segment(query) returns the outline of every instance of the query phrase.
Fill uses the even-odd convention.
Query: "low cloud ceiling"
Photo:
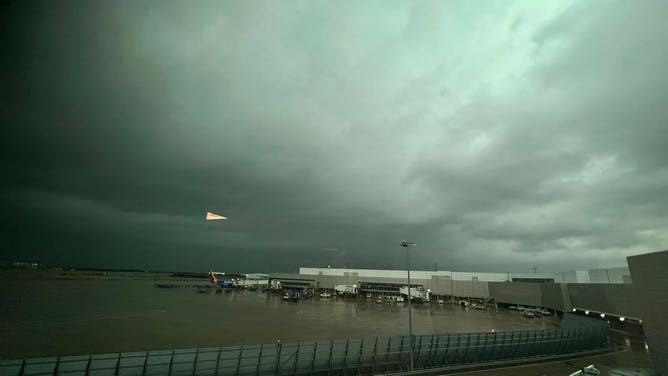
[[[625,256],[668,248],[668,42],[667,1],[593,2],[291,1],[135,2],[18,2],[2,5],[2,160],[2,232],[0,260],[28,259],[57,264],[173,270],[292,271],[298,266],[403,267],[402,238],[417,242],[413,257],[416,269],[531,272],[625,265]],[[207,210],[230,217],[229,221],[204,221]]]

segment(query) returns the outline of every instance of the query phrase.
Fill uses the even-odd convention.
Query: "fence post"
[[[444,351],[442,359],[439,365],[443,366],[444,365],[448,363],[448,354],[450,346],[450,335],[448,335],[445,347],[445,351]]]
[[[513,355],[515,350],[513,346],[515,346],[515,342],[513,341],[514,335],[515,332],[510,332],[510,337],[506,337],[504,340],[505,348],[504,353],[505,355],[506,353],[505,358],[513,358]],[[506,338],[508,341],[507,345],[506,343]]]
[[[562,354],[565,347],[565,344],[568,338],[568,331],[565,329],[560,329],[560,336],[558,345],[556,351],[557,354]]]
[[[168,376],[172,376],[171,375],[173,364],[173,362],[175,354],[175,350],[173,350],[171,356],[168,369]]]
[[[464,356],[465,362],[469,363],[471,358],[471,356],[469,352],[471,344],[471,334],[470,332],[467,336],[467,342],[465,350],[465,358]]]
[[[295,374],[297,372],[298,364],[299,355],[301,342],[298,342],[297,345],[297,349],[295,355],[294,370]]]
[[[457,340],[455,356],[455,363],[463,363],[465,358],[465,350],[463,355],[461,349],[463,334],[458,334],[457,336]]]
[[[329,355],[329,359],[328,364],[329,362],[328,372],[330,372],[332,367],[333,348],[334,341],[333,339],[330,344]]]
[[[554,352],[557,341],[557,331],[551,331],[549,337],[549,339],[546,344],[546,350],[549,354],[553,354]]]
[[[119,353],[118,357],[117,362],[114,373],[114,376],[118,376],[119,375],[119,371],[120,367],[122,353]]]
[[[434,340],[434,336],[432,333],[430,340],[429,348],[427,357],[426,358],[426,362],[429,367],[431,367],[431,357],[433,353]]]
[[[493,359],[494,355],[495,345],[495,333],[489,333],[486,335],[485,344],[485,360],[488,361],[492,359]]]
[[[194,357],[193,367],[192,376],[195,376],[197,367],[197,363],[199,354],[199,348],[196,348],[195,359]]]
[[[279,369],[280,365],[280,361],[282,348],[282,344],[280,342],[276,344],[276,355],[275,370],[275,374],[278,374]]]
[[[375,373],[375,368],[374,368],[376,364],[377,348],[378,341],[378,337],[376,337],[374,343],[372,359],[372,369]]]
[[[221,355],[222,351],[222,347],[219,347],[218,357],[217,355],[214,371],[214,376],[218,376],[220,360]]]
[[[429,353],[429,358],[427,359],[431,359],[431,356],[433,352],[434,342],[434,337],[433,333],[430,340]]]
[[[514,337],[515,332],[513,331],[510,336],[507,348],[507,353],[509,358],[515,358],[515,335]]]
[[[567,345],[564,349],[563,352],[566,352],[567,349],[571,349],[573,345],[575,329],[571,328],[569,328],[567,333],[568,337]]]
[[[478,358],[476,361],[480,362],[481,361],[485,361],[487,358],[487,353],[488,353],[487,349],[488,333],[480,333],[478,336],[478,341],[477,345],[478,351]]]
[[[392,337],[389,337],[388,340],[387,344],[386,357],[385,359],[386,361],[389,360],[390,353],[391,347],[391,345]]]
[[[463,362],[461,359],[462,355],[462,350],[463,334],[456,334],[454,339],[453,337],[454,350],[455,348],[455,350],[453,354],[451,354],[451,359],[453,364],[457,364]],[[456,339],[456,343],[454,343],[455,341]]]
[[[148,350],[146,353],[145,360],[143,365],[142,376],[145,376],[146,372],[148,359],[149,355],[149,354]]]
[[[314,370],[316,357],[317,353],[317,341],[315,341],[314,344],[312,360],[311,365],[311,375],[313,371]]]
[[[262,359],[263,347],[263,343],[262,345],[261,343],[260,348],[258,355],[258,360],[256,368],[256,374],[259,376],[260,374],[260,368]]]
[[[507,349],[506,345],[507,337],[506,333],[497,333],[497,337],[499,335],[503,335],[503,338],[497,350],[495,359],[502,359],[507,357]],[[498,339],[497,339],[496,343],[499,343]]]
[[[92,355],[90,355],[88,359],[87,365],[85,371],[85,376],[89,376],[90,374],[90,368],[92,359]]]
[[[237,360],[236,375],[239,375],[240,371],[240,367],[242,359],[243,349],[243,345],[241,345],[239,349],[238,359]],[[219,352],[216,364],[216,372],[215,376],[218,376],[219,364],[222,352],[222,347],[219,347]]]
[[[562,333],[560,345],[558,350],[560,354],[565,353],[564,352],[567,347],[568,342],[570,339],[570,329],[566,329],[568,330],[562,330]]]
[[[347,342],[346,343],[344,357],[343,362],[344,368],[343,370],[345,376],[347,369],[347,359],[348,355],[349,343],[350,340],[349,339],[345,341]]]
[[[437,334],[436,338],[435,351],[433,348],[430,352],[429,360],[428,361],[430,366],[433,367],[434,365],[434,360],[436,359],[440,349],[440,340],[441,336]]]
[[[18,376],[23,376],[25,371],[26,361],[24,358],[22,361],[21,367],[19,371]]]
[[[53,376],[57,376],[58,375],[58,371],[59,367],[60,357],[57,357],[56,362],[53,369]]]

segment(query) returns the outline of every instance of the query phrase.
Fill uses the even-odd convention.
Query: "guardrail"
[[[374,374],[407,371],[409,359],[409,336],[357,339],[287,343],[124,353],[17,360],[0,360],[0,376],[150,376],[154,375],[183,376],[264,375]],[[547,358],[559,355],[574,354],[608,347],[607,328],[595,325],[557,329],[508,332],[415,336],[415,369],[439,368],[469,364],[482,364],[517,359],[522,360]]]

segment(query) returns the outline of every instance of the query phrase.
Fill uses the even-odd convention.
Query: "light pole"
[[[406,248],[407,262],[407,271],[408,293],[408,313],[409,329],[410,359],[410,366],[409,370],[412,371],[414,368],[414,341],[412,327],[412,312],[411,293],[410,270],[410,256],[409,247],[417,245],[413,242],[408,242],[404,239],[401,243],[402,247]]]

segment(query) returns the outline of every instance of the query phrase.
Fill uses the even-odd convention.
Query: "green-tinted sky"
[[[299,265],[325,265],[332,260],[357,267],[384,268],[404,265],[399,242],[404,238],[416,241],[415,268],[488,271],[555,270],[623,265],[625,256],[668,248],[668,2],[664,1],[209,1],[127,1],[4,2],[1,9],[2,167],[0,259],[33,259],[50,263],[179,270],[288,271]],[[229,216],[231,221],[206,222],[202,219],[206,210]],[[334,258],[321,248],[342,249]]]

